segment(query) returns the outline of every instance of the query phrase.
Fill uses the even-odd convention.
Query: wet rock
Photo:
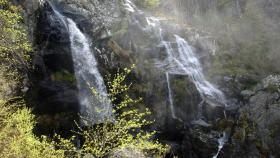
[[[254,93],[253,91],[249,90],[245,90],[241,92],[241,96],[245,99],[249,99]]]
[[[167,95],[172,95],[175,113],[176,117],[180,118],[183,122],[190,122],[195,119],[197,118],[199,110],[201,110],[198,106],[202,100],[199,93],[196,88],[196,87],[189,79],[187,75],[182,75],[170,74],[170,85],[171,89],[170,92],[172,93]]]
[[[182,149],[183,153],[182,157],[185,158],[193,157],[194,158],[208,158],[213,156],[217,153],[218,149],[218,142],[219,134],[218,132],[210,131],[206,132],[200,128],[198,127],[197,127],[186,132],[185,137],[182,144]]]
[[[206,123],[204,120],[200,119],[198,120],[192,121],[191,124],[196,126],[200,126],[206,128],[210,128],[211,126],[211,124]]]
[[[47,81],[41,81],[39,85],[38,86],[38,103],[34,110],[38,113],[43,114],[53,114],[61,112],[78,112],[79,110],[79,103],[76,89],[64,83],[55,82]]]
[[[35,105],[34,109],[36,113],[41,114],[47,114],[54,115],[57,113],[65,112],[78,113],[79,111],[79,105],[77,91],[75,84],[74,71],[73,63],[72,59],[68,29],[61,18],[56,15],[52,7],[49,3],[45,3],[37,9],[37,17],[35,30],[34,34],[35,40],[34,46],[38,51],[34,58],[34,65],[35,69],[32,77],[33,85],[30,90],[30,93],[33,94],[33,98],[36,105]]]

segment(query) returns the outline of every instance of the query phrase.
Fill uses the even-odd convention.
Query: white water
[[[133,12],[135,12],[137,9],[135,5],[129,0],[125,0],[124,5],[128,11]]]
[[[171,89],[170,81],[168,72],[166,72],[166,76],[168,88],[168,95],[169,99],[170,109],[172,117],[172,118],[176,118],[174,107],[174,103]]]
[[[81,107],[81,113],[85,116],[89,117],[93,121],[95,122],[104,120],[107,117],[111,116],[112,109],[107,97],[107,93],[105,85],[102,77],[98,69],[96,60],[92,51],[91,52],[89,41],[72,20],[68,18],[67,20],[68,22],[70,36],[71,46],[72,53],[75,71],[75,74],[79,91],[79,95]],[[97,96],[94,96],[91,91],[91,87],[97,91]]]
[[[72,56],[74,65],[75,75],[79,92],[80,111],[81,115],[85,118],[91,123],[95,123],[103,121],[105,119],[110,119],[112,112],[112,108],[109,100],[107,94],[106,87],[104,83],[103,79],[98,69],[96,60],[94,55],[90,47],[90,42],[78,27],[74,21],[69,18],[65,17],[61,14],[53,7],[55,14],[68,29],[70,38]],[[92,90],[93,88],[96,93],[95,95]]]
[[[178,55],[177,60],[179,61],[178,66],[179,67],[188,75],[195,84],[198,90],[203,97],[204,98],[208,98],[213,99],[217,102],[225,105],[225,98],[222,92],[219,90],[213,85],[208,81],[206,80],[204,75],[203,72],[202,67],[198,59],[195,55],[191,47],[190,46],[184,39],[177,35],[175,35],[177,46],[178,44]]]
[[[223,136],[222,137],[218,139],[219,146],[218,147],[218,151],[216,155],[214,156],[213,157],[213,158],[217,158],[219,156],[220,152],[221,151],[223,147],[226,143],[228,139],[226,132],[223,132]]]

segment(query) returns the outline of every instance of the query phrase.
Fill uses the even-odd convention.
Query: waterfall
[[[223,93],[212,84],[208,81],[206,80],[204,75],[203,72],[202,67],[198,59],[193,52],[192,48],[190,46],[184,39],[177,35],[175,35],[177,46],[178,44],[178,49],[177,54],[178,52],[177,60],[179,61],[178,63],[178,67],[184,71],[190,78],[195,84],[203,99],[204,98],[205,98],[213,100],[221,104],[225,105],[225,98]]]
[[[158,37],[159,42],[159,46],[165,48],[167,54],[167,58],[163,62],[159,60],[158,65],[164,69],[168,75],[166,75],[167,83],[169,83],[169,74],[178,74],[187,75],[193,83],[194,83],[202,98],[205,101],[213,106],[226,106],[226,100],[223,93],[212,84],[208,81],[206,79],[203,73],[203,70],[198,58],[193,51],[191,47],[186,40],[178,35],[174,34],[174,41],[165,40],[163,35],[167,33],[162,29],[160,19],[150,16],[145,17],[147,25],[142,30],[151,33]],[[132,14],[138,14],[144,16],[142,11],[137,8],[130,0],[125,0],[125,6],[128,11]],[[169,98],[169,102],[170,106],[174,107],[173,103],[170,99],[172,96],[172,94],[168,94]],[[174,111],[174,115],[172,114],[175,118],[176,114]],[[172,45],[173,42],[177,46]],[[169,93],[172,92],[168,89]],[[138,21],[134,23],[139,23]]]
[[[176,118],[174,107],[174,104],[172,92],[170,82],[169,75],[166,71],[167,86],[168,84],[167,88],[168,86],[168,95],[169,99],[170,109],[172,117],[172,118]]]
[[[104,83],[103,79],[98,69],[98,65],[92,50],[91,50],[89,41],[76,24],[72,19],[66,17],[61,14],[52,6],[55,14],[68,29],[69,31],[69,36],[71,44],[71,50],[74,66],[75,75],[79,94],[80,110],[81,115],[90,123],[96,123],[104,121],[106,119],[110,119],[112,112],[112,108],[110,102],[108,98],[106,87]]]
[[[217,158],[219,156],[220,152],[228,140],[228,136],[226,132],[223,132],[222,138],[221,136],[218,140],[219,146],[218,147],[218,151],[216,155],[214,156],[213,157],[213,158]]]
[[[93,53],[90,48],[90,45],[88,40],[85,36],[79,29],[75,23],[71,19],[67,18],[70,36],[72,54],[73,58],[75,73],[76,78],[79,91],[79,96],[81,107],[81,112],[83,116],[85,116],[95,122],[101,121],[108,118],[105,117],[111,116],[112,109],[108,98],[107,97],[107,93],[105,85],[102,77],[98,69],[96,60]],[[93,95],[91,87],[98,93]]]

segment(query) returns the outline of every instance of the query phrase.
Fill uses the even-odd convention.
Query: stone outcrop
[[[280,77],[279,75],[271,75],[264,79],[252,89],[242,91],[241,94],[244,100],[245,105],[240,108],[239,112],[240,114],[238,118],[233,132],[232,143],[231,150],[227,151],[229,155],[230,154],[236,157],[279,157],[280,155],[279,151],[276,149],[279,149],[279,144],[280,137],[279,133],[280,129],[279,123],[280,119],[279,93]]]

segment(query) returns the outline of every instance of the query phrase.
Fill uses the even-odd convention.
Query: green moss
[[[237,140],[242,143],[244,143],[246,138],[246,131],[244,129],[240,129],[236,131],[235,132],[233,135],[233,139]]]
[[[196,92],[196,88],[194,88],[194,84],[189,81],[188,76],[177,76],[171,79],[172,89],[173,93],[174,103],[178,105],[182,105],[182,103],[186,102],[186,96],[189,96]],[[190,84],[185,84],[188,83]]]
[[[267,87],[266,89],[271,93],[278,92],[278,86],[274,84],[272,84],[270,83]]]
[[[63,70],[61,71],[59,71],[52,73],[52,79],[55,81],[62,82],[66,82],[72,85],[75,85],[76,81],[75,75],[71,73],[67,72],[69,71]]]
[[[245,143],[248,139],[251,136],[249,135],[254,135],[254,134],[256,131],[256,125],[253,121],[249,119],[249,113],[245,112],[241,112],[241,113],[237,122],[236,130],[235,131],[233,135],[233,139],[234,138],[242,143]]]
[[[138,6],[141,6],[145,8],[153,8],[157,7],[160,3],[160,0],[137,0],[136,3]]]

